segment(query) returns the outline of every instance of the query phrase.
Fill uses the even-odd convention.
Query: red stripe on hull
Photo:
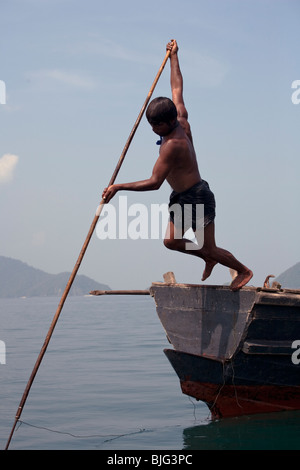
[[[300,410],[300,386],[291,387],[287,386],[280,386],[264,385],[260,386],[226,385],[188,381],[182,381],[181,386],[182,392],[197,399],[206,403],[210,410],[213,419],[246,415],[251,414],[264,413],[287,410]]]

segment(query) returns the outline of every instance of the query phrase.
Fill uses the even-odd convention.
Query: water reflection
[[[300,411],[293,412],[287,411],[275,413],[230,418],[184,429],[183,434],[183,449],[186,450],[300,450]]]

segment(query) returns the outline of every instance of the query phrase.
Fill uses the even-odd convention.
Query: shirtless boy
[[[228,251],[216,246],[214,221],[215,215],[215,200],[207,182],[202,179],[199,172],[190,126],[188,120],[188,115],[183,98],[183,81],[178,58],[178,47],[176,41],[172,40],[167,46],[167,50],[171,51],[170,56],[171,78],[172,101],[167,98],[155,98],[149,105],[146,112],[146,117],[154,132],[162,138],[159,156],[154,166],[151,177],[145,180],[129,183],[111,185],[103,191],[102,197],[107,204],[119,190],[140,191],[158,190],[166,179],[173,190],[170,199],[170,206],[175,203],[182,205],[187,204],[204,204],[204,241],[201,248],[194,246],[192,250],[188,248],[190,242],[183,237],[184,233],[182,226],[178,227],[175,223],[171,213],[164,243],[167,248],[199,257],[205,261],[205,267],[202,278],[202,282],[209,277],[214,267],[218,263],[237,271],[237,275],[231,284],[231,290],[237,291],[249,282],[253,275],[252,271],[242,264]],[[195,232],[195,219],[192,227]]]

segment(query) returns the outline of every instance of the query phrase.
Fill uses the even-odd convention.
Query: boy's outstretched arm
[[[184,103],[183,94],[183,77],[180,68],[178,56],[178,46],[176,40],[171,40],[167,45],[167,50],[171,50],[170,59],[171,73],[170,78],[172,94],[172,100],[176,107],[178,115],[178,120],[181,125],[191,140],[192,140],[191,130],[188,121],[188,113]]]

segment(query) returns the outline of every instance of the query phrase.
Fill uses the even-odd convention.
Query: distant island
[[[296,289],[300,289],[300,262],[296,263],[296,264],[285,271],[276,278],[276,281],[280,283],[282,287],[283,288]]]
[[[50,274],[30,266],[27,264],[16,259],[0,256],[0,298],[36,297],[53,296],[61,296],[72,273],[66,272],[55,274]],[[99,283],[92,279],[84,275],[77,275],[70,290],[69,295],[77,296],[89,294],[90,290],[111,290],[108,285]]]
[[[57,274],[50,274],[30,266],[22,261],[7,257],[0,256],[0,298],[36,297],[53,296],[61,296],[70,277],[71,272],[64,272]],[[69,295],[74,296],[88,295],[91,291],[101,290],[107,291],[112,289],[107,285],[100,283],[84,275],[77,275],[70,290]],[[278,276],[275,280],[281,284],[282,288],[300,289],[300,262],[288,269]],[[272,284],[273,279],[270,279],[270,284]]]

